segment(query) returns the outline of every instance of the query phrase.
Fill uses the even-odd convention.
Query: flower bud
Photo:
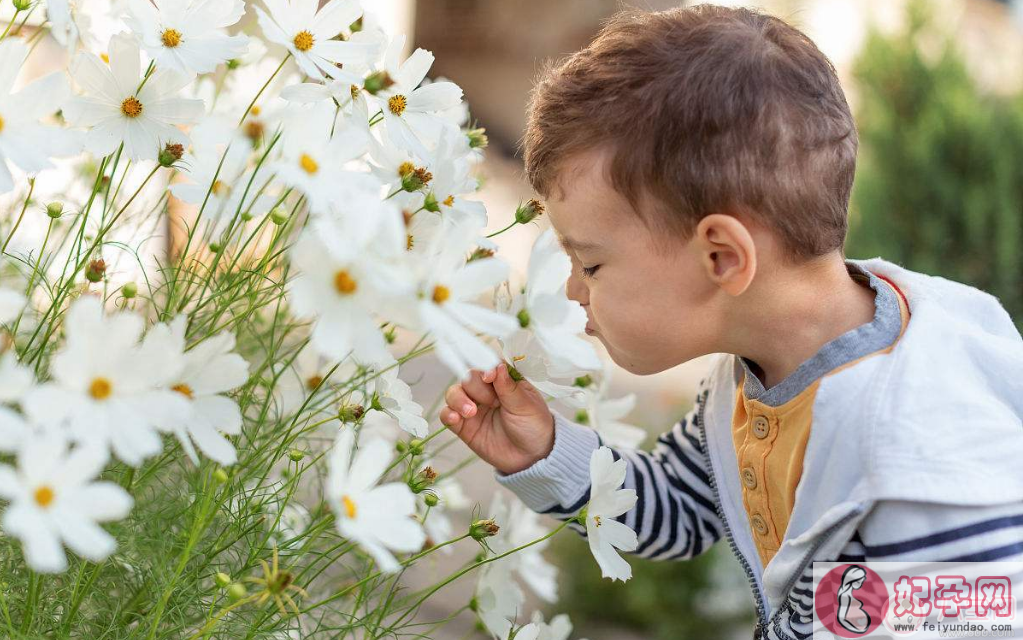
[[[589,386],[593,383],[592,377],[588,374],[576,378],[573,384],[575,387],[585,388]]]
[[[274,224],[279,226],[285,224],[289,218],[287,211],[280,207],[276,207],[271,211],[269,215],[271,220]]]
[[[581,409],[576,412],[574,421],[579,424],[585,425],[589,425],[589,417],[588,413],[585,409]]]
[[[436,494],[432,493],[427,493],[424,497],[425,504],[429,507],[435,507],[439,504],[440,500]]]
[[[438,476],[437,472],[431,466],[426,466],[413,477],[409,482],[409,487],[413,493],[420,493],[430,486],[434,484]]]
[[[357,32],[362,31],[363,27],[363,17],[360,16],[359,18],[349,25],[349,29],[353,34]]]
[[[252,220],[253,216],[250,210],[246,208],[246,210],[241,212],[240,216],[241,220],[246,222]]]
[[[227,592],[228,596],[231,600],[236,602],[248,596],[247,590],[243,584],[237,582],[233,582],[227,588]]]
[[[49,217],[53,219],[57,219],[61,217],[63,210],[64,204],[59,201],[55,201],[48,204],[46,209],[46,213]]]
[[[494,255],[494,251],[492,249],[484,248],[480,247],[480,248],[475,249],[468,259],[467,258],[467,263],[476,260],[491,257]]]
[[[398,440],[395,445],[395,448],[398,453],[404,454],[408,449],[407,443],[404,441]]]
[[[88,281],[93,283],[100,282],[104,277],[106,269],[105,261],[101,258],[90,261],[86,267],[85,276]]]
[[[499,527],[495,521],[490,518],[485,520],[475,520],[470,526],[470,536],[475,540],[480,541],[486,538],[496,535],[499,531]]]
[[[483,149],[487,148],[489,141],[487,136],[485,133],[485,128],[477,128],[466,131],[466,134],[469,140],[469,147],[475,149]]]
[[[525,378],[511,363],[506,363],[508,375],[516,382],[520,382]]]
[[[31,0],[14,0],[13,3],[14,6],[17,11],[26,11],[30,9],[32,4]]]
[[[394,84],[394,80],[389,75],[386,71],[378,71],[365,78],[363,86],[365,90],[374,95],[380,91],[388,88]]]
[[[401,174],[402,180],[402,189],[408,192],[415,192],[421,189],[433,179],[432,173],[421,167],[416,167],[412,166],[411,170],[406,171]],[[412,163],[405,163],[410,165]]]
[[[527,310],[524,308],[520,310],[516,316],[519,322],[521,328],[527,328],[530,322],[530,316]]]
[[[396,339],[396,329],[393,325],[383,334],[385,339],[388,344],[393,344]]]
[[[409,441],[408,445],[409,451],[413,456],[417,456],[422,455],[425,449],[425,446],[422,440],[418,438],[414,438]]]
[[[229,476],[227,472],[222,468],[217,468],[213,474],[213,478],[218,482],[222,484],[228,482]]]
[[[217,572],[214,577],[216,585],[221,588],[225,588],[230,585],[232,581],[231,577],[227,574],[222,572]]]
[[[476,612],[479,610],[479,604],[478,600],[474,595],[470,600],[468,607],[471,611]]]
[[[291,461],[298,462],[305,458],[306,453],[301,450],[292,448],[289,452],[289,457]]]
[[[184,148],[182,144],[178,143],[167,143],[164,148],[158,155],[158,161],[161,166],[165,167],[169,167],[182,158],[184,152]]]
[[[132,282],[128,282],[123,285],[121,289],[121,292],[124,298],[129,299],[135,298],[137,294],[138,289],[136,283]]]
[[[227,60],[226,65],[229,70],[233,70],[241,66],[241,62],[237,59],[231,59]]]
[[[423,208],[428,211],[436,213],[440,212],[440,207],[435,194],[431,191],[424,199]]]
[[[520,224],[526,224],[544,213],[544,207],[537,199],[531,199],[526,203],[518,207],[515,213],[516,222]]]
[[[210,242],[208,247],[212,253],[220,253],[223,247],[218,243],[214,242]]]
[[[356,422],[362,418],[366,410],[360,405],[356,404],[354,405],[345,403],[340,406],[338,413],[338,416],[341,421],[347,423],[352,422]]]

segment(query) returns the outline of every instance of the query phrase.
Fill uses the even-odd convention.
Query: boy
[[[611,20],[592,43],[542,78],[533,95],[525,144],[526,170],[535,189],[546,198],[552,223],[573,262],[567,293],[588,311],[587,332],[598,337],[615,363],[638,375],[653,374],[704,354],[720,354],[700,387],[693,410],[658,440],[653,452],[615,451],[629,463],[625,487],[637,490],[639,501],[619,519],[638,532],[638,556],[656,559],[691,559],[725,536],[749,578],[757,610],[756,638],[806,638],[812,633],[812,561],[1023,560],[1023,340],[997,299],[970,286],[906,270],[884,259],[846,260],[843,246],[858,141],[855,126],[833,66],[806,36],[778,19],[747,10],[703,5],[657,13],[625,13]],[[571,519],[589,499],[589,454],[602,443],[596,432],[553,412],[529,382],[514,383],[503,365],[448,388],[441,420],[494,468],[498,479],[537,511]]]

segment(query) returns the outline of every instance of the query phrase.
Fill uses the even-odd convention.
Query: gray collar
[[[860,280],[865,279],[871,288],[875,290],[875,311],[873,320],[848,331],[825,344],[812,356],[800,364],[796,370],[779,383],[765,390],[762,381],[752,372],[750,365],[751,361],[743,357],[738,358],[746,375],[743,391],[745,397],[773,407],[779,406],[789,401],[826,373],[840,366],[891,345],[899,336],[902,326],[900,307],[895,292],[877,276],[846,259],[845,263],[851,277]]]

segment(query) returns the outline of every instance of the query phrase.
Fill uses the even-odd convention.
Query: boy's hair
[[[653,13],[628,11],[617,14],[603,28],[590,45],[544,73],[533,91],[524,141],[526,171],[534,189],[546,199],[570,176],[562,175],[564,160],[573,154],[606,146],[611,152],[609,171],[612,186],[639,211],[639,202],[652,195],[653,213],[644,221],[663,249],[670,238],[691,239],[699,220],[712,212],[744,214],[777,233],[793,264],[842,248],[847,230],[847,213],[858,143],[855,125],[833,65],[806,35],[781,20],[749,9],[701,5]]]

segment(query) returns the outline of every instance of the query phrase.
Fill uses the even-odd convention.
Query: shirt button
[[[757,479],[756,474],[752,467],[747,467],[742,470],[742,479],[745,486],[750,489],[755,489],[757,486]]]
[[[754,513],[751,519],[751,522],[754,529],[759,535],[765,535],[768,533],[769,529],[767,522],[759,513]]]
[[[753,421],[753,433],[757,438],[762,439],[768,435],[769,429],[769,421],[763,416],[757,416]]]

